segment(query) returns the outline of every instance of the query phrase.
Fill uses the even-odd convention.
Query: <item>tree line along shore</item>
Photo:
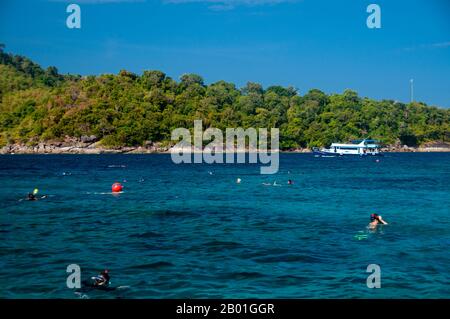
[[[61,75],[55,67],[44,68],[25,57],[6,52],[4,46],[0,44],[0,153],[167,153],[175,142],[171,140],[171,131],[180,127],[192,129],[194,120],[202,119],[204,128],[213,127],[223,130],[230,127],[255,128],[280,128],[280,151],[306,152],[313,147],[327,146],[333,142],[344,142],[354,139],[367,138],[378,139],[385,146],[384,151],[448,151],[450,147],[450,109],[427,105],[421,102],[403,103],[390,100],[376,100],[359,96],[354,90],[346,90],[340,94],[327,94],[315,88],[303,94],[292,87],[272,86],[264,88],[259,83],[249,82],[242,88],[223,80],[207,85],[200,75],[186,73],[177,81],[160,71],[145,71],[140,75],[123,70],[116,74],[106,74],[95,76]]]

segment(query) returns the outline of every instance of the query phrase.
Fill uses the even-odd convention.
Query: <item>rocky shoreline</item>
[[[131,153],[129,154],[164,153],[169,153],[170,149],[167,147],[163,147],[158,145],[154,145],[146,147],[130,147],[108,148],[103,147],[95,143],[90,144],[80,143],[69,145],[64,145],[40,143],[34,146],[31,146],[19,144],[8,145],[1,148],[0,150],[0,154],[124,154]]]
[[[169,146],[165,146],[160,143],[149,143],[144,146],[134,147],[128,147],[108,148],[101,146],[98,142],[80,141],[73,142],[65,142],[39,143],[33,146],[21,144],[14,144],[5,146],[0,149],[0,154],[159,154],[170,153],[172,148]],[[395,145],[387,146],[381,149],[382,152],[450,152],[450,143],[430,143],[419,147],[409,147],[405,145]],[[280,152],[289,153],[310,153],[311,149],[297,149],[283,150]],[[196,152],[196,150],[191,151]]]

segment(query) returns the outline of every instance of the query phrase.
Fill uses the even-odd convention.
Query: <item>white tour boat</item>
[[[336,143],[332,143],[329,148],[313,148],[313,152],[315,155],[324,157],[329,156],[359,155],[360,156],[374,156],[381,155],[380,148],[378,141],[369,139],[365,139],[363,140],[355,140],[351,142],[351,144]]]

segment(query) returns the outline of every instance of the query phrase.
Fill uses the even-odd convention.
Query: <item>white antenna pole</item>
[[[414,100],[414,79],[410,79],[410,86],[411,104]]]

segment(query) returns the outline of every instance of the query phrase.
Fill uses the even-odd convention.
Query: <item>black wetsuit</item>
[[[105,280],[105,284],[103,285],[108,286],[109,284],[110,278],[109,274],[105,273],[101,274],[101,275]]]

